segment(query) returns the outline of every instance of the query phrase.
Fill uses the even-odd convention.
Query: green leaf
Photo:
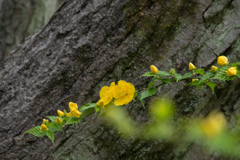
[[[162,77],[163,76],[171,76],[171,74],[167,72],[163,71],[158,71],[158,73],[156,73]]]
[[[217,71],[216,72],[215,76],[210,79],[216,79],[223,80],[223,81],[228,79],[228,77],[226,73],[226,71],[231,67],[229,66],[222,66],[224,67],[219,67]]]
[[[237,75],[240,79],[240,70],[237,70]]]
[[[155,81],[150,82],[148,86],[148,90],[150,88],[152,88],[152,87],[156,82],[158,80],[153,80]]]
[[[75,124],[81,122],[82,118],[82,114],[80,117],[81,118],[75,118],[74,116],[68,117],[66,119],[66,125],[71,124]]]
[[[143,100],[143,99],[153,95],[156,93],[156,89],[154,88],[150,88],[141,93],[141,98],[139,99]]]
[[[215,74],[215,72],[207,72],[206,74],[202,76],[200,80],[199,79],[198,84],[202,83],[206,80],[214,76]]]
[[[204,75],[205,73],[204,69],[196,69],[195,72],[197,74]]]
[[[46,135],[45,132],[44,133],[41,129],[41,126],[38,126],[34,127],[24,133],[29,133],[37,137],[44,137]]]
[[[232,63],[231,66],[234,67],[239,66],[240,64],[240,62],[236,62],[238,63]]]
[[[198,84],[198,81],[195,81],[191,82],[185,85],[191,85],[196,86],[201,89],[203,84],[201,83],[202,84]]]
[[[192,72],[187,72],[189,73],[184,74],[181,79],[183,79],[191,77],[193,74]]]
[[[182,78],[183,77],[174,70],[173,71],[173,75],[176,79],[177,82],[181,80]]]
[[[54,131],[48,130],[45,132],[48,138],[51,139],[51,140],[54,145]]]
[[[150,76],[156,76],[156,74],[154,74],[151,72],[145,72],[144,74],[139,77],[145,76],[149,77]]]
[[[137,97],[144,108],[144,102],[143,101],[139,96],[138,94]]]
[[[91,114],[94,109],[95,109],[96,103],[89,103],[81,107],[81,109],[79,110],[82,114],[81,113],[81,118],[84,118],[90,114]]]
[[[54,131],[64,131],[62,129],[62,125],[60,124],[55,123],[57,122],[51,122],[53,123],[48,123],[47,126],[49,129],[49,130]]]
[[[205,84],[208,85],[211,89],[214,93],[214,88],[216,85],[216,84],[210,81]]]
[[[47,116],[47,118],[49,118],[52,122],[56,122],[58,116]]]
[[[172,85],[172,82],[171,84],[172,80],[173,79],[161,79],[162,82]]]

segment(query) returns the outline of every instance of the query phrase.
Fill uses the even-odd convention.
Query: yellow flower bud
[[[151,64],[150,69],[153,74],[157,74],[158,71],[157,66],[156,68],[153,64],[152,66]]]
[[[41,125],[41,130],[44,132],[48,129],[46,125],[44,124]]]
[[[103,107],[104,106],[104,102],[101,98],[97,103],[97,104],[99,107]]]
[[[174,74],[172,73],[176,70],[172,69],[168,72],[171,74]]]
[[[193,70],[197,68],[190,62],[189,65],[189,70]]]
[[[59,117],[57,117],[56,123],[59,124],[63,123],[62,122],[61,118]]]
[[[223,56],[219,56],[217,59],[217,63],[219,66],[223,66],[228,64],[228,61],[227,57]]]
[[[227,76],[231,77],[229,76],[237,75],[237,68],[236,67],[232,67],[230,68],[226,71],[227,75]]]
[[[72,102],[69,102],[69,107],[71,112],[76,109],[78,108],[77,104]]]
[[[49,120],[45,119],[43,119],[43,123],[45,124],[49,123]]]
[[[68,117],[72,116],[72,113],[70,112],[68,113],[66,113],[67,118]]]
[[[64,112],[60,111],[62,110],[57,110],[57,112],[59,116],[59,117],[63,117],[64,116]]]
[[[213,66],[211,66],[211,71],[216,72],[218,68],[219,67]]]
[[[226,126],[227,122],[225,118],[224,114],[218,111],[214,111],[212,112],[205,118],[201,121],[200,125],[203,132],[207,137],[213,137],[219,135]]]
[[[75,118],[79,118],[82,113],[77,110],[73,110],[72,113]]]
[[[192,82],[198,81],[198,79],[192,79]]]

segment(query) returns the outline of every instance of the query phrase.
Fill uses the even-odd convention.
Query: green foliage
[[[158,73],[157,74],[162,77],[165,76],[171,76],[171,74],[167,72],[163,71],[158,71]]]
[[[69,116],[71,117],[66,117],[66,121],[65,125],[74,124],[81,122],[82,118],[80,117],[81,118],[76,118],[73,116]]]
[[[216,79],[226,81],[224,80],[228,80],[228,75],[227,77],[226,71],[231,67],[229,66],[222,66],[224,67],[219,67],[217,71],[216,72],[215,76],[212,78],[210,79]]]
[[[205,84],[208,85],[211,89],[214,93],[214,88],[216,85],[216,84],[210,81]]]
[[[182,76],[182,79],[188,78],[192,76],[194,74],[191,72],[189,72],[185,74]]]
[[[46,126],[50,129],[48,130],[55,131],[64,131],[62,129],[62,125],[61,124],[57,124],[55,121],[51,123],[46,124],[48,125]]]
[[[47,116],[47,118],[49,118],[52,122],[56,122],[57,118],[57,116]]]
[[[44,137],[46,135],[45,132],[44,133],[41,129],[41,126],[37,126],[33,128],[32,128],[24,133],[29,133],[37,137]]]
[[[154,88],[150,88],[141,93],[141,95],[140,99],[142,100],[146,98],[155,94],[156,93],[156,89]]]
[[[87,116],[91,113],[93,113],[91,112],[95,109],[96,103],[89,103],[80,107],[79,111],[82,113],[81,118],[85,118]]]
[[[204,69],[196,69],[195,72],[197,74],[204,75],[205,73]]]
[[[139,77],[141,77],[146,76],[144,77],[156,76],[156,74],[154,74],[151,72],[145,72],[144,74]]]
[[[51,140],[54,145],[54,134],[55,136],[54,131],[48,130],[45,132],[47,137],[50,139],[51,139]]]
[[[207,72],[206,74],[202,76],[198,83],[200,83],[198,84],[202,83],[208,79],[209,79],[215,75],[215,72]]]
[[[174,70],[173,71],[173,75],[176,80],[176,82],[180,81],[182,78],[183,77]]]

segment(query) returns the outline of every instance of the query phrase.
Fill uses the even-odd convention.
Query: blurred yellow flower
[[[216,72],[218,68],[219,67],[213,66],[211,66],[211,71]]]
[[[157,74],[158,70],[156,66],[152,65],[151,64],[150,69],[153,74]]]
[[[64,116],[64,112],[60,111],[62,110],[57,110],[57,112],[60,117]]]
[[[112,82],[110,86],[111,87],[106,86],[102,87],[99,94],[100,94],[100,97],[104,104],[105,105],[106,105],[111,102],[111,101],[113,97],[113,89],[115,86],[115,82]]]
[[[77,103],[69,102],[69,107],[71,112],[74,110],[78,108]]]
[[[113,88],[113,97],[115,98],[114,103],[117,106],[127,104],[132,100],[135,92],[135,87],[130,83],[126,82],[122,80],[120,80],[117,85]]]
[[[212,111],[208,116],[201,121],[200,125],[203,132],[207,137],[214,137],[220,134],[226,126],[227,122],[223,113],[219,111]]]
[[[198,79],[192,79],[192,82],[198,81]]]
[[[231,77],[229,76],[237,75],[237,67],[232,67],[230,68],[226,71],[227,75],[227,76]]]
[[[45,119],[43,119],[43,123],[45,124],[49,123],[49,120]]]
[[[103,107],[104,106],[104,102],[101,98],[97,103],[97,104],[99,107]]]
[[[79,118],[82,113],[81,112],[77,110],[73,110],[72,113],[72,114],[75,118]]]
[[[172,73],[176,70],[172,68],[169,72],[170,74],[174,74]]]
[[[67,113],[66,114],[67,117],[73,116],[71,112]]]
[[[41,130],[44,132],[48,129],[46,125],[44,124],[41,125]]]
[[[59,117],[57,117],[56,123],[59,124],[63,123],[62,122],[61,118]]]
[[[223,66],[228,64],[228,61],[227,57],[223,56],[219,56],[217,59],[217,63],[219,66]]]
[[[189,65],[189,70],[193,70],[197,68],[190,62]]]

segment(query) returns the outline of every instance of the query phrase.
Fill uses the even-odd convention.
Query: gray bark
[[[2,159],[94,159],[181,159],[219,159],[219,155],[209,155],[194,144],[183,150],[175,150],[175,146],[162,141],[143,141],[132,139],[124,139],[119,136],[112,127],[107,126],[93,114],[88,117],[80,125],[67,127],[63,133],[57,133],[54,146],[48,138],[33,138],[23,132],[36,125],[40,125],[43,118],[48,115],[56,115],[56,109],[66,109],[70,100],[81,105],[90,101],[95,102],[99,99],[98,93],[101,87],[122,79],[134,84],[139,91],[146,87],[150,79],[138,77],[143,73],[149,70],[149,65],[153,64],[162,70],[169,71],[171,67],[184,74],[188,68],[188,62],[192,62],[198,67],[209,69],[216,61],[217,55],[226,55],[232,63],[240,60],[239,49],[240,2],[236,0],[223,0],[219,1],[209,0],[170,0],[166,1],[158,0],[147,1],[143,0],[136,1],[130,0],[72,0],[64,3],[54,15],[49,22],[42,30],[26,39],[24,43],[14,49],[1,66],[0,75],[0,155]],[[216,88],[216,92],[212,93],[209,88],[199,89],[174,83],[174,87],[164,86],[159,95],[166,93],[175,100],[177,107],[177,116],[203,116],[215,108],[221,109],[226,115],[231,126],[235,120],[231,114],[239,112],[240,79],[232,82],[223,83]],[[132,118],[141,123],[145,123],[147,119],[147,111],[140,104],[132,103],[126,107]]]

